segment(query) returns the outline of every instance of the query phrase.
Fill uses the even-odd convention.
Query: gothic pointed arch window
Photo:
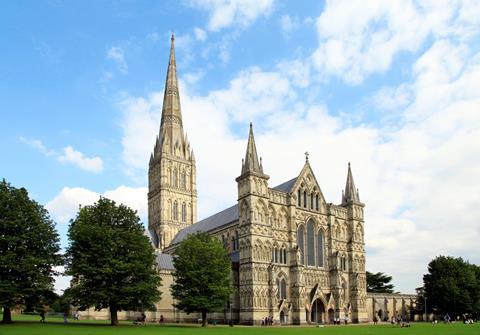
[[[175,169],[173,170],[172,179],[172,184],[174,187],[178,187],[178,178],[177,169]]]
[[[185,171],[182,171],[180,180],[181,186],[184,189],[186,189],[186,175]]]
[[[314,209],[314,196],[312,192],[310,195],[310,209],[314,210],[312,209]]]
[[[298,189],[297,200],[297,206],[300,207],[301,207],[301,191],[302,190]]]
[[[319,230],[317,234],[317,266],[322,267],[324,266],[324,238],[323,231],[321,230]]]
[[[286,282],[285,278],[281,278],[283,279],[277,279],[277,283],[278,287],[277,286],[278,292],[278,298],[281,300],[286,299]]]
[[[318,193],[315,197],[315,201],[316,207],[315,205],[317,212],[319,209],[319,197]]]
[[[310,266],[315,266],[315,242],[314,223],[311,219],[307,224],[307,265]]]
[[[303,264],[304,264],[305,247],[304,242],[304,237],[305,233],[304,232],[304,228],[302,224],[298,229],[297,232],[297,245],[299,249],[300,253],[300,263]]]
[[[182,204],[182,209],[181,214],[182,218],[182,222],[186,222],[187,213],[186,212],[186,204],[184,201]]]
[[[173,204],[172,211],[172,216],[173,220],[178,220],[178,202],[175,200]]]
[[[307,193],[305,190],[303,193],[303,207],[306,208],[307,208]]]
[[[283,255],[283,264],[287,264],[287,253],[285,248],[284,247],[282,251]]]

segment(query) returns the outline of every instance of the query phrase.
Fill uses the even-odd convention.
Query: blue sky
[[[480,42],[480,4],[476,1],[376,1],[346,2],[250,0],[120,1],[51,1],[4,2],[0,14],[0,147],[0,175],[16,186],[25,186],[33,197],[48,208],[66,245],[67,221],[74,216],[79,204],[92,203],[101,194],[130,205],[146,218],[146,173],[148,159],[158,128],[171,32],[174,32],[184,121],[197,161],[200,219],[236,202],[236,178],[247,141],[248,123],[253,120],[258,148],[272,187],[297,175],[304,164],[304,151],[310,151],[310,160],[327,202],[339,203],[345,181],[347,162],[351,161],[356,183],[366,207],[367,270],[391,273],[399,290],[411,293],[420,283],[428,261],[439,254],[458,255],[480,264],[480,256],[476,244],[480,236],[479,195],[476,181],[480,179]]]

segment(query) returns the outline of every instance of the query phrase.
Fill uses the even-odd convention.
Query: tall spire
[[[359,194],[358,193],[358,189],[355,188],[353,177],[351,170],[350,161],[348,164],[348,168],[347,179],[345,189],[343,193],[342,191],[342,203],[343,205],[347,204],[351,202],[360,202]]]
[[[180,157],[189,159],[186,153],[187,144],[184,134],[180,100],[177,75],[175,53],[174,42],[175,40],[172,32],[169,60],[166,78],[162,112],[159,139],[160,139],[161,149],[160,151],[169,154],[173,154]]]
[[[163,125],[167,122],[171,122],[179,124],[182,128],[182,118],[177,76],[176,65],[174,42],[174,36],[172,33],[171,40],[171,44],[168,68],[167,73],[165,86],[164,97],[162,112],[162,117],[161,124]]]
[[[263,168],[259,161],[256,148],[253,131],[253,126],[250,122],[250,127],[249,136],[245,158],[242,165],[242,174],[249,172],[254,172],[263,174]]]

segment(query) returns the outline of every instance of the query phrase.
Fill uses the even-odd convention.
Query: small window
[[[313,211],[314,207],[314,197],[313,193],[311,194],[310,195],[310,209],[312,209]]]
[[[297,198],[297,206],[300,207],[301,205],[301,191],[299,188]]]
[[[173,210],[172,216],[173,220],[178,220],[178,205],[177,201],[174,201]]]
[[[181,187],[184,189],[186,189],[186,176],[185,172],[182,172],[181,177]]]
[[[287,264],[287,255],[285,247],[283,250],[283,263],[286,264]]]
[[[303,198],[303,207],[306,208],[307,206],[307,195],[306,191],[304,191]]]
[[[187,218],[186,209],[186,205],[184,202],[182,205],[182,222],[186,222],[186,216]]]
[[[319,208],[319,198],[318,193],[315,197],[316,201],[315,199],[316,203],[316,209],[318,212]]]
[[[174,187],[178,187],[178,181],[177,170],[175,169],[174,168],[172,180],[172,184]]]

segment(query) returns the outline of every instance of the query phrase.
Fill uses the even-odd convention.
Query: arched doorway
[[[285,312],[283,309],[280,313],[280,323],[283,324],[288,324],[288,312]]]
[[[321,300],[317,298],[312,304],[311,313],[311,317],[310,319],[312,323],[316,323],[316,324],[325,322],[325,310],[323,302]]]
[[[381,321],[385,320],[384,319],[384,314],[382,309],[380,309],[377,314],[378,315],[378,319]]]
[[[334,321],[335,313],[333,308],[330,308],[328,311],[328,319],[329,323],[334,323]]]

